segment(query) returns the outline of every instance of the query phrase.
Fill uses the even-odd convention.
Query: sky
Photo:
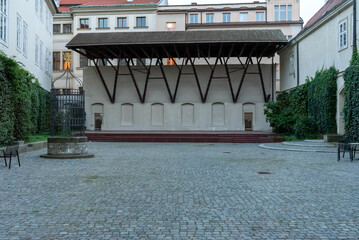
[[[303,19],[305,24],[324,4],[325,0],[300,0],[301,8],[300,12],[301,11],[300,15]],[[253,2],[253,0],[168,0],[170,5],[180,5],[189,4],[192,2],[196,2],[199,4],[203,4],[224,3],[230,3],[249,2]]]

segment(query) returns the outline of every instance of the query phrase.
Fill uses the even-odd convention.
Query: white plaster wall
[[[87,127],[90,131],[94,129],[92,105],[100,103],[104,105],[103,122],[102,130],[244,130],[243,116],[243,103],[255,103],[254,122],[254,130],[271,131],[269,125],[265,120],[263,109],[264,102],[260,80],[258,75],[247,75],[241,91],[238,103],[233,103],[230,92],[228,80],[219,78],[213,79],[206,103],[202,103],[195,80],[194,75],[182,75],[177,96],[176,103],[171,103],[164,81],[160,79],[153,79],[149,81],[145,104],[141,104],[130,76],[121,76],[118,83],[116,99],[114,105],[110,102],[100,79],[93,66],[84,69],[86,101]],[[165,71],[169,82],[170,88],[174,91],[178,71],[175,66],[165,66]],[[205,91],[210,73],[209,68],[205,66],[197,66],[202,90]],[[111,93],[113,92],[114,70],[110,67],[100,67]],[[262,65],[265,85],[267,94],[271,94],[271,65]],[[134,70],[141,93],[144,91],[145,74]],[[231,74],[234,89],[238,88],[241,72]],[[225,76],[225,69],[220,65],[213,76],[218,77]],[[151,77],[160,77],[161,73],[158,67],[152,67]],[[126,111],[133,115],[133,124],[128,123],[131,117],[121,115]],[[191,66],[186,66],[183,73],[191,72]],[[128,73],[127,68],[121,68],[120,73]],[[238,68],[239,66],[230,65],[230,69]],[[129,105],[133,105],[133,111],[129,110]],[[123,110],[122,104],[126,104],[125,110]],[[224,114],[221,105],[222,103],[224,108]],[[255,71],[255,68],[248,71]],[[193,114],[191,119],[191,110]],[[126,119],[124,123],[122,119]]]
[[[7,31],[8,37],[7,43],[0,40],[0,50],[10,57],[14,57],[16,61],[21,62],[24,66],[24,68],[34,75],[39,81],[42,87],[49,90],[51,86],[51,72],[46,74],[45,70],[46,48],[52,53],[53,47],[52,24],[50,29],[47,29],[46,24],[46,12],[50,9],[45,0],[41,0],[43,4],[43,20],[40,19],[40,16],[35,13],[35,0],[15,0],[7,1],[8,5],[8,27]],[[27,47],[28,51],[27,55],[24,55],[23,49],[17,49],[17,14],[21,17],[22,21],[21,26],[21,44],[23,44],[23,23],[25,22],[28,27],[28,34]],[[43,43],[43,54],[42,58],[43,62],[43,67],[41,67],[35,63],[35,38],[36,34]],[[54,12],[50,14],[51,22],[52,22]],[[53,69],[51,65],[50,70]],[[52,60],[52,54],[51,56],[51,62]]]

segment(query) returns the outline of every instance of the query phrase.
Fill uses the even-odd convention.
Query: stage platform
[[[216,143],[266,143],[281,142],[285,140],[280,135],[269,132],[261,132],[255,131],[251,132],[247,131],[88,131],[84,134],[88,137],[88,141],[97,142],[177,142]]]

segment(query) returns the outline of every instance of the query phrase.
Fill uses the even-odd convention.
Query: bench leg
[[[5,162],[5,167],[7,167],[7,162],[5,154],[3,157]]]
[[[340,161],[340,145],[338,148],[337,161]]]
[[[19,151],[16,151],[17,154],[18,164],[20,168],[20,158],[18,152]]]
[[[12,154],[10,154],[9,161],[9,170],[11,168],[11,164]]]

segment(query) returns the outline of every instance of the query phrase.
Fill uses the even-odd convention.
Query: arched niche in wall
[[[211,114],[212,126],[217,127],[224,127],[225,125],[225,107],[224,103],[221,102],[217,102],[212,104]]]
[[[91,113],[92,111],[91,118],[91,125],[94,126],[94,130],[101,130],[102,128],[104,116],[104,105],[101,103],[95,103],[91,105]]]
[[[194,126],[194,104],[189,103],[185,103],[181,105],[181,122],[182,126]]]
[[[133,126],[134,124],[134,105],[130,103],[124,103],[122,104],[121,105],[121,126]]]
[[[254,103],[248,102],[243,104],[243,115],[242,113],[243,119],[244,129],[247,131],[253,131],[254,129],[255,124],[255,120],[256,104]]]
[[[151,125],[154,126],[163,126],[164,124],[164,105],[161,103],[153,103],[151,106]]]

